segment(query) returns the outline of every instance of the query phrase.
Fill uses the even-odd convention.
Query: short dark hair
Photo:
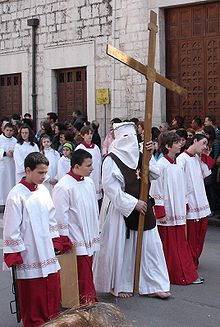
[[[27,118],[23,118],[22,120],[22,124],[26,124],[27,125],[33,130],[33,124],[32,120]]]
[[[130,122],[134,122],[136,126],[137,124],[138,126],[139,119],[135,117],[134,117],[130,119]]]
[[[77,116],[81,116],[82,114],[80,110],[76,110],[75,112]]]
[[[42,153],[38,152],[33,152],[29,154],[25,157],[24,164],[25,169],[28,168],[29,168],[33,171],[39,164],[43,164],[47,166],[49,166],[49,162],[48,160]]]
[[[74,128],[78,131],[80,131],[83,126],[84,126],[83,122],[79,121],[76,121],[73,125]]]
[[[59,130],[59,131],[63,131],[67,130],[67,128],[65,124],[57,122],[57,123],[54,124],[54,126],[57,126]]]
[[[207,136],[201,133],[197,133],[190,139],[190,142],[189,146],[190,146],[194,143],[194,139],[195,140],[199,141],[205,138],[208,142],[208,140]]]
[[[13,130],[13,124],[10,122],[6,122],[8,123],[4,124],[4,129],[7,128],[12,128]]]
[[[114,123],[121,123],[122,121],[120,118],[116,117],[112,119],[111,121],[112,125]]]
[[[169,151],[166,147],[166,145],[170,147],[176,142],[180,140],[180,136],[176,133],[171,131],[167,132],[165,132],[160,134],[158,139],[159,143],[159,147],[161,151],[163,154],[167,154]]]
[[[19,113],[15,113],[11,115],[13,116],[11,118],[14,120],[21,120],[21,115]]]
[[[48,117],[54,121],[54,123],[55,123],[58,117],[56,113],[54,112],[50,112],[46,114],[48,115],[46,116],[50,116]]]
[[[24,118],[28,117],[31,118],[31,114],[29,113],[25,113],[24,116]]]
[[[158,128],[153,126],[151,129],[151,133],[152,139],[153,141],[157,139],[158,139],[159,135],[161,134],[159,129]]]
[[[203,123],[201,119],[202,118],[196,117],[194,117],[193,120],[199,127],[202,127]]]
[[[64,133],[65,137],[65,141],[66,141],[70,142],[74,144],[75,142],[74,138],[74,134],[70,131],[66,131],[65,129]]]
[[[205,118],[209,118],[207,119],[212,122],[214,126],[216,123],[216,117],[214,115],[208,114],[210,115],[206,115]]]
[[[93,120],[91,125],[94,131],[98,131],[99,126],[99,122],[98,122],[94,120]]]
[[[188,136],[187,131],[184,129],[178,129],[176,132],[176,134],[180,136],[182,138],[186,139],[187,141]]]
[[[81,149],[77,149],[79,150],[74,151],[71,158],[71,168],[75,168],[74,167],[77,163],[80,167],[81,166],[84,160],[88,158],[91,158],[92,160],[92,156],[88,151]]]

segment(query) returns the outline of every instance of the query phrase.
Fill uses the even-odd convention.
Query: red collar
[[[176,164],[176,159],[177,158],[173,159],[166,154],[164,154],[164,157],[172,164]]]
[[[72,170],[67,173],[69,175],[79,182],[79,181],[83,181],[84,179],[84,177],[79,175],[76,175],[76,174],[72,172]]]
[[[190,153],[186,150],[184,152],[191,157],[195,157],[196,156]]]
[[[26,182],[25,178],[22,178],[19,183],[23,184],[23,185],[29,189],[31,192],[32,190],[32,192],[37,190],[38,189],[38,185],[37,184],[33,184]]]
[[[83,144],[86,148],[91,149],[95,147],[95,144],[93,143],[90,144],[86,143],[84,140],[80,143]]]

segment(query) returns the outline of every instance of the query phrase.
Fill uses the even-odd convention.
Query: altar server
[[[42,325],[47,321],[51,319],[59,313],[60,298],[60,288],[59,271],[60,267],[54,251],[53,240],[59,237],[57,225],[55,218],[55,209],[49,193],[45,186],[41,185],[43,182],[47,172],[49,163],[46,157],[37,151],[28,155],[25,159],[24,164],[26,177],[21,180],[10,192],[7,199],[3,220],[3,237],[4,245],[3,249],[5,265],[9,267],[16,267],[17,277],[19,306],[22,320],[24,327],[37,327]]]
[[[99,238],[98,215],[98,203],[96,197],[95,187],[91,178],[89,177],[92,171],[92,155],[85,150],[79,149],[73,152],[71,160],[71,169],[55,186],[53,192],[53,199],[56,210],[56,217],[58,224],[59,232],[61,236],[68,237],[76,248],[79,287],[80,303],[81,304],[97,302],[96,292],[93,281],[92,263],[94,253],[99,250]]]
[[[14,152],[14,148],[17,141],[13,136],[14,131],[13,130],[13,126],[11,123],[7,122],[4,126],[3,128],[3,132],[0,136],[0,191],[0,205],[5,205],[6,199],[9,192],[15,184],[15,165],[13,156]]]

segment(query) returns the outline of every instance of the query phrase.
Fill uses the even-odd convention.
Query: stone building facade
[[[156,70],[164,75],[166,70],[165,51],[165,25],[164,12],[166,8],[176,6],[191,5],[199,3],[211,3],[207,0],[75,0],[0,0],[0,77],[4,75],[20,73],[22,81],[21,85],[22,113],[31,112],[32,104],[32,80],[31,71],[32,65],[31,28],[26,21],[31,18],[39,18],[39,24],[36,30],[36,86],[38,122],[44,118],[47,112],[52,111],[58,112],[57,75],[57,70],[80,67],[86,67],[87,83],[86,95],[87,99],[87,113],[89,121],[95,119],[101,122],[102,132],[104,131],[105,110],[103,105],[96,105],[95,93],[97,89],[109,88],[111,103],[106,106],[107,116],[107,121],[114,117],[126,118],[137,117],[144,117],[146,81],[144,77],[125,66],[112,59],[106,55],[106,45],[109,43],[145,64],[147,63],[148,40],[148,23],[150,10],[154,10],[158,15],[159,32],[157,36],[156,57]],[[153,123],[157,125],[166,118],[166,91],[156,84],[155,89]]]

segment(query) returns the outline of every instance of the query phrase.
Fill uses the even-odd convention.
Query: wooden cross
[[[153,107],[153,103],[154,83],[156,82],[170,90],[175,92],[183,96],[187,97],[187,91],[175,83],[156,72],[155,67],[156,34],[158,30],[157,23],[157,14],[151,10],[150,15],[150,23],[148,24],[149,36],[148,61],[148,65],[144,65],[136,60],[110,45],[107,46],[107,54],[135,70],[145,76],[147,80],[146,93],[145,109],[144,132],[144,142],[142,162],[142,173],[141,184],[140,199],[145,201],[148,198],[149,188],[148,182],[149,178],[149,162],[151,155],[146,149],[146,144],[151,138],[152,115]],[[134,285],[133,292],[134,294],[138,294],[139,288],[139,282],[140,268],[144,223],[144,215],[140,214],[139,221],[138,234],[135,263]]]

